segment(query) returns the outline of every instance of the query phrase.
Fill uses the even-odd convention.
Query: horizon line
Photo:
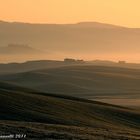
[[[75,25],[83,23],[95,23],[108,25],[113,26],[124,28],[130,28],[131,30],[131,28],[135,29],[140,28],[140,27],[130,27],[123,25],[116,24],[104,22],[96,21],[83,21],[85,20],[81,21],[74,22],[64,23],[60,23],[46,22],[28,22],[20,21],[12,20],[14,21],[2,20],[0,18],[0,24],[1,22],[10,23],[14,23],[29,24],[44,25]]]

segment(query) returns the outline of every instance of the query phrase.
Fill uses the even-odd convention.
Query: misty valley
[[[43,24],[11,22],[0,21],[0,138],[6,139],[49,140],[140,140],[140,61],[139,57],[140,47],[140,29],[113,25],[95,22],[80,22],[76,24]]]

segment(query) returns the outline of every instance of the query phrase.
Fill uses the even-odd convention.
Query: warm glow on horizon
[[[5,24],[1,24],[1,36],[1,47],[6,47],[8,43],[19,44],[28,44],[31,48],[40,50],[43,52],[45,51],[49,53],[45,55],[22,56],[12,53],[8,49],[8,56],[6,55],[0,56],[0,62],[6,61],[7,62],[22,61],[38,59],[56,59],[61,60],[67,57],[88,60],[100,59],[107,60],[111,60],[115,61],[124,60],[128,62],[135,62],[140,63],[140,38],[140,34],[139,30],[134,29],[120,30],[124,28],[113,30],[100,30],[96,30],[92,29],[91,32],[81,29],[75,30],[75,28],[65,28],[61,30],[58,28],[47,26],[38,26],[37,28],[33,28],[36,26],[31,26],[28,28],[19,28],[15,26],[10,26],[15,24],[9,24],[7,29],[7,26],[2,26]],[[66,24],[82,22],[97,22],[123,26],[127,27],[136,28],[140,28],[140,0],[0,0],[0,20],[3,21],[15,22],[36,23],[41,23]],[[17,52],[16,51],[15,47],[13,52]],[[89,24],[85,25],[89,27]],[[108,27],[114,27],[113,25]]]
[[[140,10],[139,6],[140,4],[140,0],[0,0],[1,4],[0,5],[0,20],[11,21],[29,22],[34,23],[74,23],[84,21],[94,21],[113,24],[124,26],[133,27],[140,27]]]

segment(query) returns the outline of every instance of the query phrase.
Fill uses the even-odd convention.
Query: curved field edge
[[[0,83],[0,134],[9,133],[26,133],[29,138],[33,139],[37,137],[40,139],[46,138],[51,139],[95,139],[99,140],[106,139],[133,139],[135,140],[140,138],[139,132],[140,128],[140,112],[136,110],[112,105],[99,102],[89,101],[89,100],[73,97],[62,95],[58,95],[39,92],[20,87],[10,84],[4,83]]]

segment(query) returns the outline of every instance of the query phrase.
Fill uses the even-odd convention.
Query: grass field
[[[85,99],[79,98],[63,95],[52,94],[40,92],[36,92],[36,91],[16,86],[16,85],[5,83],[0,83],[0,134],[18,133],[22,133],[27,134],[27,139],[88,139],[106,140],[113,139],[130,139],[138,140],[140,137],[139,133],[140,129],[140,112],[137,110],[103,103],[94,101],[90,101]]]
[[[140,70],[138,69],[132,69],[115,67],[95,66],[64,66],[66,67],[53,68],[41,70],[32,71],[23,73],[4,75],[0,76],[1,80],[10,82],[21,86],[39,90],[45,92],[53,93],[58,94],[68,95],[77,97],[81,97],[92,100],[97,100],[109,103],[114,103],[118,105],[132,106],[136,106],[140,107]]]

